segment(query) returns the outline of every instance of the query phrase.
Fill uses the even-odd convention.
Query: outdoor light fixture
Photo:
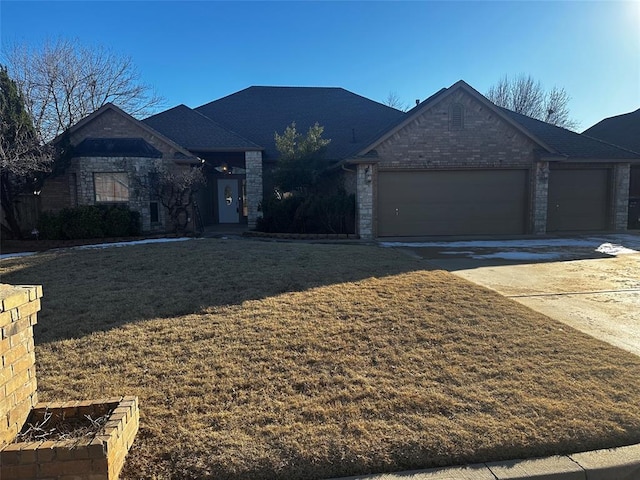
[[[371,183],[372,181],[372,173],[370,165],[365,168],[364,175],[365,173],[365,182],[367,183]]]
[[[214,168],[219,172],[227,174],[227,173],[231,173],[231,169],[229,167],[227,163],[222,163],[222,164]]]

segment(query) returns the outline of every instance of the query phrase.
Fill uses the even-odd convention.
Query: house
[[[405,113],[339,88],[299,87],[251,87],[193,109],[182,104],[139,122],[110,104],[104,107],[71,128],[72,144],[79,147],[88,140],[66,181],[70,186],[57,206],[69,201],[79,204],[103,201],[126,201],[124,189],[120,198],[98,196],[96,188],[105,173],[117,174],[106,179],[113,184],[127,182],[129,204],[143,213],[143,230],[166,227],[151,205],[153,199],[137,197],[131,189],[132,176],[145,174],[145,166],[158,161],[171,162],[183,168],[203,162],[208,185],[199,192],[198,202],[204,224],[246,224],[253,229],[260,214],[260,202],[272,189],[270,174],[278,158],[274,137],[292,123],[303,133],[316,122],[324,127],[324,137],[331,140],[324,157],[337,183],[356,196],[357,219],[354,228],[362,238],[445,235],[513,235],[626,229],[631,166],[640,165],[640,154],[499,108],[462,80],[449,87],[441,90]]]
[[[142,230],[146,232],[165,231],[170,228],[167,214],[156,199],[142,187],[155,166],[176,170],[187,169],[201,164],[201,160],[184,148],[129,115],[113,104],[106,104],[73,126],[66,133],[53,140],[57,144],[68,143],[65,148],[72,153],[63,174],[54,176],[46,181],[40,194],[41,210],[46,211],[58,211],[65,208],[83,205],[124,204],[141,214]]]
[[[583,132],[583,135],[599,139],[635,152],[640,154],[640,108],[636,111],[604,119]],[[636,165],[631,167],[629,191],[629,205],[628,228],[640,229],[640,165]]]
[[[181,105],[146,119],[143,122],[185,147],[205,161],[206,187],[199,192],[198,202],[205,225],[221,223],[247,223],[249,228],[253,228],[260,213],[258,207],[265,193],[273,191],[270,174],[278,159],[274,136],[276,132],[282,134],[287,127],[295,122],[297,130],[303,134],[316,123],[324,127],[323,137],[331,140],[323,156],[328,166],[354,155],[389,125],[404,117],[404,113],[340,88],[302,87],[273,87],[253,86],[194,109]],[[355,182],[355,176],[348,181]]]

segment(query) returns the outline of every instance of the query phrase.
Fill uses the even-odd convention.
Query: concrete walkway
[[[345,478],[338,480],[522,480],[526,479],[547,480],[640,480],[640,444],[619,448],[548,457],[544,458],[485,463],[466,466],[394,473],[357,476]]]

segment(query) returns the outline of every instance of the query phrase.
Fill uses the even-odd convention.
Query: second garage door
[[[476,235],[489,234],[525,234],[528,191],[528,170],[467,170],[460,171],[380,172],[378,176],[378,236]]]
[[[608,229],[609,183],[609,169],[551,169],[549,179],[547,232],[589,231],[602,230]]]

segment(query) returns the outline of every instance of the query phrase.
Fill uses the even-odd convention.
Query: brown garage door
[[[462,171],[401,172],[380,172],[378,176],[378,236],[476,235],[483,234],[524,234],[527,205],[527,170],[466,170]]]
[[[571,169],[551,169],[549,177],[547,232],[607,230],[608,226],[609,186],[609,169],[585,169],[581,170]]]

